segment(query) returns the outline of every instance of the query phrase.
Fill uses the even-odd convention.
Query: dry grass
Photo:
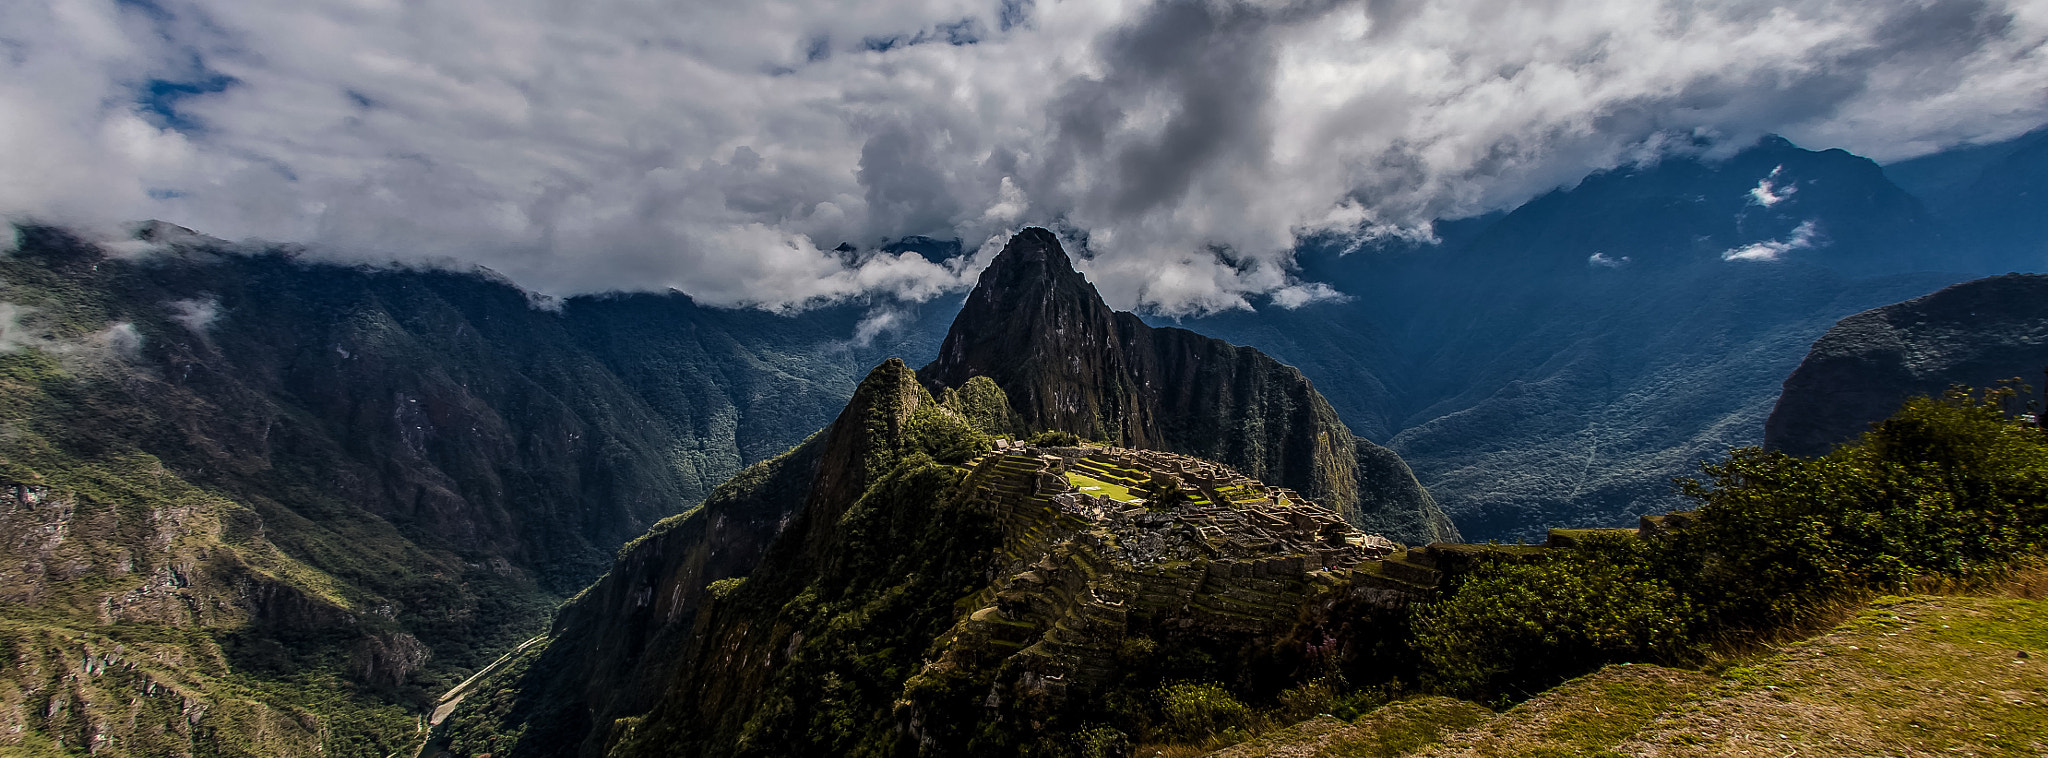
[[[1849,623],[1756,665],[1731,669],[1710,700],[1671,716],[1639,737],[1618,746],[1618,753],[1641,756],[2028,756],[2048,754],[2048,602],[2015,598],[1921,597],[1881,599]]]
[[[1473,703],[1440,697],[1425,697],[1393,703],[1367,714],[1350,723],[1327,716],[1320,716],[1289,728],[1214,754],[1218,758],[1393,758],[1439,743],[1449,733],[1493,719],[1493,713]]]
[[[1411,754],[1436,758],[1493,758],[1497,756],[1557,757],[1603,755],[1609,747],[1639,732],[1662,714],[1707,692],[1715,681],[1713,677],[1695,672],[1644,665],[1611,666],[1551,689],[1485,723],[1446,737],[1440,746]]]

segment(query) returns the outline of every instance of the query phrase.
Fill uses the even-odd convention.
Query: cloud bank
[[[677,288],[711,304],[787,309],[882,293],[918,300],[967,286],[989,252],[950,262],[874,251],[883,241],[918,234],[980,242],[1023,224],[1054,224],[1087,242],[1085,266],[1114,305],[1178,314],[1272,302],[1286,307],[1340,295],[1296,275],[1291,252],[1300,234],[1427,234],[1427,220],[1503,208],[1595,169],[1700,145],[1743,146],[1765,132],[1887,159],[2022,133],[2048,119],[2048,4],[2030,0],[1730,0],[1138,1],[906,0],[882,7],[811,0],[679,4],[641,0],[490,0],[235,2],[228,0],[21,0],[0,5],[0,215],[77,225],[162,218],[221,237],[293,241],[342,260],[456,261],[484,265],[544,294]]]

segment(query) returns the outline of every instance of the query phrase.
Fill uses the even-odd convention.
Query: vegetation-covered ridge
[[[415,745],[421,729],[412,704],[449,669],[424,665],[438,652],[446,664],[464,665],[455,649],[494,644],[488,633],[443,612],[476,609],[531,619],[536,614],[516,582],[474,577],[464,590],[421,602],[418,593],[434,586],[426,571],[461,572],[462,564],[411,546],[381,522],[315,526],[295,512],[214,484],[136,446],[193,399],[163,390],[161,378],[138,369],[135,336],[150,333],[130,322],[109,325],[93,312],[65,313],[59,306],[92,306],[75,301],[16,306],[10,338],[29,341],[0,355],[0,622],[0,752],[31,755],[386,755]],[[7,294],[32,303],[30,285],[12,276]],[[415,634],[442,633],[437,651]],[[151,395],[159,407],[138,406],[135,395]]]
[[[1597,529],[1554,533],[1552,542],[1569,546],[1522,559],[1487,561],[1449,581],[1441,599],[1413,607],[1407,646],[1418,667],[1409,691],[1458,695],[1496,706],[1536,697],[1471,731],[1430,735],[1426,745],[1382,752],[1370,740],[1277,734],[1232,755],[1469,755],[1524,754],[1722,755],[1741,752],[1820,755],[1887,755],[1964,750],[1991,755],[2032,755],[2041,751],[2043,676],[2029,663],[2044,644],[2039,563],[2048,537],[2048,441],[2037,425],[2011,420],[2012,392],[1999,389],[1974,398],[1960,392],[1914,400],[1856,442],[1809,460],[1748,448],[1707,469],[1708,481],[1684,483],[1699,510],[1645,521],[1640,538]],[[2017,588],[2023,599],[1884,599],[1829,636],[1758,658],[1758,647],[1815,630],[1873,593],[1902,592],[1915,587]],[[1602,666],[1648,663],[1722,671],[1722,679],[1684,672],[1646,674],[1643,666],[1612,668],[1554,691],[1546,687]],[[1589,706],[1555,707],[1593,687],[1612,693]],[[1324,733],[1358,732],[1363,727],[1324,724]],[[1645,676],[1666,686],[1626,685]]]
[[[1377,545],[1344,522],[1307,519],[1293,532],[1276,496],[1260,507],[1234,508],[1254,487],[1184,463],[1179,483],[1155,479],[1168,455],[1079,445],[1052,437],[999,449],[961,413],[910,387],[908,370],[884,366],[832,428],[814,481],[833,481],[830,461],[865,460],[859,494],[843,488],[822,509],[806,504],[751,575],[682,588],[616,572],[592,590],[643,585],[653,596],[696,591],[701,607],[644,703],[562,732],[519,716],[543,667],[500,681],[498,706],[463,717],[456,753],[505,755],[1135,755],[1201,753],[1322,713],[1361,722],[1298,726],[1297,735],[1376,729],[1424,747],[1463,727],[1508,724],[1455,701],[1418,701],[1425,717],[1371,709],[1392,699],[1442,694],[1497,708],[1611,664],[1699,667],[1768,640],[1824,626],[1840,603],[1930,580],[1990,584],[2048,544],[2048,442],[2037,427],[2011,422],[1996,402],[1963,395],[1915,400],[1860,441],[1813,460],[1744,449],[1686,487],[1698,510],[1645,520],[1641,530],[1560,530],[1549,546]],[[1565,688],[1542,698],[1619,697],[1641,715],[1562,751],[1607,749],[1712,686],[1712,676],[1641,666],[1583,697]],[[582,649],[588,640],[558,633],[549,648]],[[1261,533],[1257,513],[1283,514]]]

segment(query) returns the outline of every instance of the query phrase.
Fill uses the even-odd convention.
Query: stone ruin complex
[[[1106,557],[1142,566],[1166,560],[1190,561],[1201,558],[1230,565],[1227,570],[1297,574],[1318,570],[1340,570],[1363,560],[1392,553],[1399,547],[1388,539],[1356,531],[1336,513],[1290,489],[1271,487],[1222,465],[1190,456],[1158,451],[1092,447],[1032,448],[1002,440],[995,454],[980,460],[976,466],[1015,475],[1029,470],[1028,490],[985,480],[988,502],[1013,506],[1033,504],[1082,521],[1106,540]],[[1129,489],[1134,496],[1124,500],[1073,480],[1075,475]],[[1162,489],[1180,493],[1176,498],[1147,497]]]
[[[1397,543],[1358,531],[1333,512],[1291,490],[1269,486],[1213,462],[1166,452],[1098,447],[1032,447],[1002,439],[995,450],[972,462],[967,484],[977,503],[998,518],[1006,537],[989,589],[962,601],[973,609],[956,630],[954,651],[977,650],[976,659],[1017,657],[1037,690],[1097,682],[1112,670],[1114,642],[1139,629],[1155,634],[1245,635],[1267,633],[1294,620],[1296,610],[1316,588],[1344,586],[1349,571],[1402,550]]]

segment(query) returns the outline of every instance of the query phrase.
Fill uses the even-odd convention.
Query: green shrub
[[[1169,739],[1190,741],[1199,740],[1246,727],[1253,715],[1251,709],[1219,685],[1212,683],[1182,683],[1161,687],[1155,695]]]
[[[991,378],[976,375],[956,390],[949,387],[944,393],[942,404],[958,413],[975,429],[985,434],[996,436],[1008,436],[1015,433],[1022,424],[1004,392]]]
[[[912,417],[905,441],[912,450],[925,453],[938,462],[949,464],[960,464],[993,447],[992,440],[956,414],[941,412],[928,406],[919,408]]]
[[[1435,686],[1452,692],[1487,698],[1529,693],[1603,664],[1623,661],[1686,662],[1709,640],[1746,638],[1817,619],[1836,600],[1863,591],[1901,591],[1918,576],[1968,578],[1998,573],[2019,558],[2048,549],[2048,439],[2039,428],[2008,419],[2009,390],[1992,390],[1977,396],[1955,390],[1940,398],[1916,398],[1858,440],[1815,459],[1802,459],[1754,447],[1733,450],[1724,462],[1702,466],[1709,481],[1679,480],[1682,491],[1701,505],[1688,525],[1646,543],[1627,534],[1589,533],[1581,545],[1530,562],[1488,562],[1453,580],[1449,598],[1414,610],[1411,645]]]
[[[2015,559],[2048,547],[2048,440],[2037,427],[2009,421],[1999,406],[2005,392],[1991,391],[1978,398],[1956,390],[1939,399],[1917,397],[1858,441],[1811,460],[1750,447],[1733,451],[1725,463],[1703,466],[1710,481],[1680,480],[1684,491],[1702,504],[1695,523],[1675,535],[1669,554],[1673,574],[1694,577],[1692,589],[1711,613],[1730,627],[1756,629],[1808,619],[1832,598],[1856,590],[1899,591],[1917,575],[1969,577],[1997,571]]]
[[[1309,718],[1321,713],[1331,712],[1342,691],[1341,680],[1331,677],[1324,677],[1308,681],[1283,691],[1277,697],[1279,708],[1277,712],[1285,722],[1294,722]]]
[[[1059,447],[1079,445],[1082,441],[1080,437],[1074,433],[1062,431],[1045,431],[1030,437],[1026,442],[1030,445],[1044,447]]]
[[[1108,726],[1096,726],[1078,731],[1074,736],[1075,749],[1074,754],[1081,758],[1123,758],[1131,753],[1131,745],[1129,739],[1123,732]]]
[[[745,584],[747,577],[742,576],[738,577],[730,577],[715,581],[706,586],[706,591],[714,600],[723,600],[739,589]]]
[[[1635,660],[1666,660],[1687,657],[1696,616],[1689,598],[1657,575],[1648,547],[1632,536],[1601,534],[1543,561],[1493,561],[1476,568],[1446,601],[1416,607],[1413,645],[1440,689],[1478,697],[1531,692],[1558,680],[1607,663]]]

